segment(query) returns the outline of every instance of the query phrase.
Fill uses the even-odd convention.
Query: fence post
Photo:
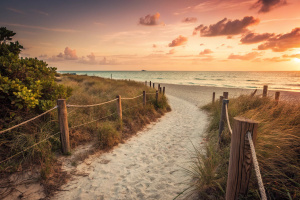
[[[146,91],[143,91],[143,104],[145,107],[146,103]]]
[[[163,87],[163,95],[165,95],[165,87]]]
[[[220,96],[220,104],[222,104],[224,97],[222,96]]]
[[[121,99],[121,95],[117,95],[116,98],[118,98],[117,103],[117,109],[119,117],[119,118],[122,122],[122,108]]]
[[[58,112],[58,117],[60,129],[61,148],[64,155],[70,153],[70,148],[69,135],[69,131],[67,113],[66,100],[64,99],[59,99],[57,100]]]
[[[212,101],[213,104],[215,101],[215,92],[213,92]]]
[[[226,99],[228,99],[228,92],[223,92],[223,97]]]
[[[221,143],[221,135],[224,129],[224,123],[226,119],[226,112],[225,105],[226,107],[229,102],[229,100],[227,99],[223,99],[222,104],[220,119],[219,124],[219,146]]]
[[[156,103],[158,103],[158,90],[156,90]]]
[[[155,83],[153,83],[153,88],[155,88]]]
[[[158,90],[161,91],[160,88],[160,84],[158,84]]]
[[[280,92],[276,92],[275,95],[275,101],[278,103],[280,95]]]
[[[245,196],[248,191],[248,186],[250,178],[252,166],[252,159],[249,141],[247,136],[247,132],[251,132],[254,144],[255,144],[258,126],[258,122],[248,119],[241,117],[235,117],[234,122],[233,133],[231,137],[231,144],[228,174],[226,193],[226,200],[231,200],[238,199],[240,195]]]
[[[263,97],[267,97],[268,89],[268,85],[264,85],[263,88]]]
[[[150,89],[151,87],[151,80],[150,82]]]
[[[162,91],[162,88],[160,86],[159,88],[159,93],[163,92]]]

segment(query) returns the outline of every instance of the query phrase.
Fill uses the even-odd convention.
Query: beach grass
[[[243,116],[260,122],[259,125],[257,139],[255,147],[262,177],[268,199],[300,199],[300,194],[299,190],[300,182],[300,172],[299,167],[300,161],[299,157],[300,153],[300,104],[293,102],[281,102],[277,103],[269,98],[262,98],[259,96],[244,95],[234,99],[230,99],[228,111],[231,124],[232,124],[235,116]],[[222,135],[222,144],[218,149],[218,130],[221,108],[221,104],[218,102],[201,107],[210,114],[210,123],[207,129],[206,142],[206,152],[202,153],[199,149],[196,152],[189,170],[188,171],[193,180],[191,185],[190,192],[196,194],[199,198],[212,199],[225,199],[226,186],[229,161],[231,135],[226,125]],[[248,194],[242,199],[260,199],[259,191],[254,170],[253,169],[250,182]]]
[[[106,151],[129,138],[151,122],[162,116],[166,112],[170,111],[171,109],[167,102],[167,98],[160,93],[157,103],[155,98],[155,94],[148,94],[146,106],[143,106],[143,97],[127,100],[122,100],[123,120],[120,120],[117,113],[117,105],[116,101],[100,106],[85,108],[68,108],[68,123],[70,130],[70,141],[71,149],[73,150],[80,145],[88,143],[93,143],[95,151],[100,150]],[[7,161],[0,164],[0,176],[4,177],[14,172],[28,169],[34,166],[40,168],[41,179],[45,180],[52,179],[59,170],[59,163],[55,164],[57,154],[60,154],[60,143],[57,110],[48,114],[21,127],[5,133],[1,135],[0,145],[0,160],[4,160],[17,153],[22,152],[21,154]],[[67,104],[72,105],[87,105],[100,103],[115,99],[118,94],[125,98],[130,98],[140,95],[145,91],[148,93],[155,93],[155,89],[149,87],[140,82],[121,80],[114,80],[97,77],[62,74],[57,77],[57,82],[73,89],[72,94],[67,100]],[[21,122],[34,116],[29,115],[24,115],[24,118],[17,119]],[[94,120],[98,121],[81,126],[80,125]],[[41,143],[29,149],[25,149],[41,141]],[[45,138],[55,135],[49,139]],[[73,161],[74,165],[78,161]],[[57,183],[52,181],[54,185]],[[55,187],[51,185],[47,187]]]

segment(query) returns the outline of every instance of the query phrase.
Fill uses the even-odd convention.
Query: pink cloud
[[[198,20],[197,19],[196,17],[187,17],[183,19],[182,22],[185,23],[194,23]]]
[[[236,19],[237,20],[232,20],[225,18],[215,24],[212,24],[208,26],[205,26],[202,24],[195,28],[193,34],[195,35],[199,32],[201,37],[220,36],[228,36],[237,35],[245,32],[248,31],[247,27],[258,24],[259,23],[259,19],[257,19],[252,16],[247,16],[240,20]]]
[[[250,8],[256,8],[260,7],[259,12],[260,13],[264,13],[268,12],[277,7],[279,7],[287,4],[287,1],[285,0],[259,0]]]
[[[234,59],[247,60],[251,60],[261,55],[259,52],[252,52],[242,55],[237,55],[233,54],[229,55],[228,59]]]
[[[187,37],[182,37],[184,36],[178,35],[180,36],[175,39],[170,43],[169,44],[168,46],[170,47],[174,47],[179,46],[186,44],[187,40],[188,40]]]
[[[150,15],[150,14],[140,18],[139,23],[141,25],[149,26],[153,26],[157,25],[164,24],[163,22],[159,22],[160,15],[161,14],[157,12],[156,14],[152,15]]]
[[[259,34],[251,32],[249,33],[248,33],[242,36],[242,39],[239,41],[243,44],[252,44],[261,42],[266,40],[275,35],[274,33],[267,33]]]
[[[213,51],[209,49],[205,49],[198,54],[200,55],[205,55],[213,53]]]

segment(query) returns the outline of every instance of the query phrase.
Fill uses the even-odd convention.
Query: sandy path
[[[103,154],[99,157],[91,156],[83,163],[77,166],[76,173],[86,175],[76,177],[62,188],[63,191],[56,194],[52,199],[157,199],[173,199],[188,186],[186,183],[187,177],[182,168],[187,167],[190,159],[190,153],[193,149],[192,142],[198,145],[200,141],[207,123],[207,118],[206,114],[202,112],[193,104],[185,100],[172,96],[168,96],[172,108],[172,112],[168,113],[156,123],[129,140],[125,144],[121,144],[111,152]]]

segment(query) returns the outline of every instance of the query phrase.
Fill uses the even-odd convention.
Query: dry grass
[[[277,105],[276,102],[268,98],[253,97],[247,96],[241,96],[237,98],[230,100],[229,107],[229,113],[231,124],[234,116],[243,116],[260,122],[256,144],[256,151],[260,168],[268,199],[300,199],[300,194],[299,190],[300,182],[299,158],[300,152],[300,105],[295,103],[281,102]],[[200,154],[197,158],[193,160],[191,176],[196,180],[192,186],[196,191],[196,193],[202,197],[210,199],[224,199],[226,187],[230,148],[230,136],[229,131],[225,128],[223,135],[223,142],[220,149],[216,150],[218,134],[218,126],[220,114],[220,104],[218,103],[206,105],[202,108],[210,113],[211,121],[208,130],[207,141],[207,150],[206,154]],[[248,195],[243,199],[260,199],[256,178],[253,170],[250,183]],[[213,174],[210,170],[214,170]]]
[[[70,140],[71,148],[74,149],[79,145],[91,142],[95,142],[95,148],[99,150],[107,150],[130,137],[140,130],[146,125],[160,117],[166,112],[170,111],[170,107],[167,102],[166,98],[160,94],[158,103],[155,100],[155,95],[147,95],[147,105],[143,107],[142,102],[143,96],[133,100],[122,100],[123,116],[122,122],[118,118],[116,101],[100,106],[88,108],[68,108],[68,121],[70,129]],[[141,83],[131,81],[113,80],[96,77],[71,75],[62,75],[59,79],[59,83],[69,86],[73,89],[72,96],[67,100],[67,104],[81,105],[94,104],[108,101],[116,98],[117,94],[122,97],[134,97],[142,94],[143,90],[149,93],[155,92],[155,90],[148,87]],[[2,178],[7,177],[8,174],[28,168],[33,165],[39,166],[41,170],[41,177],[44,181],[43,182],[48,188],[47,192],[51,191],[55,188],[52,183],[61,178],[62,173],[59,173],[60,164],[53,165],[55,158],[55,154],[60,153],[60,140],[58,135],[24,152],[13,159],[0,164],[0,175]],[[15,154],[53,134],[59,132],[57,116],[57,111],[53,111],[45,116],[26,125],[4,134],[0,135],[0,160],[3,160]],[[96,119],[102,119],[93,123],[75,128],[71,128],[73,127]],[[20,121],[31,118],[33,116],[25,116]]]

